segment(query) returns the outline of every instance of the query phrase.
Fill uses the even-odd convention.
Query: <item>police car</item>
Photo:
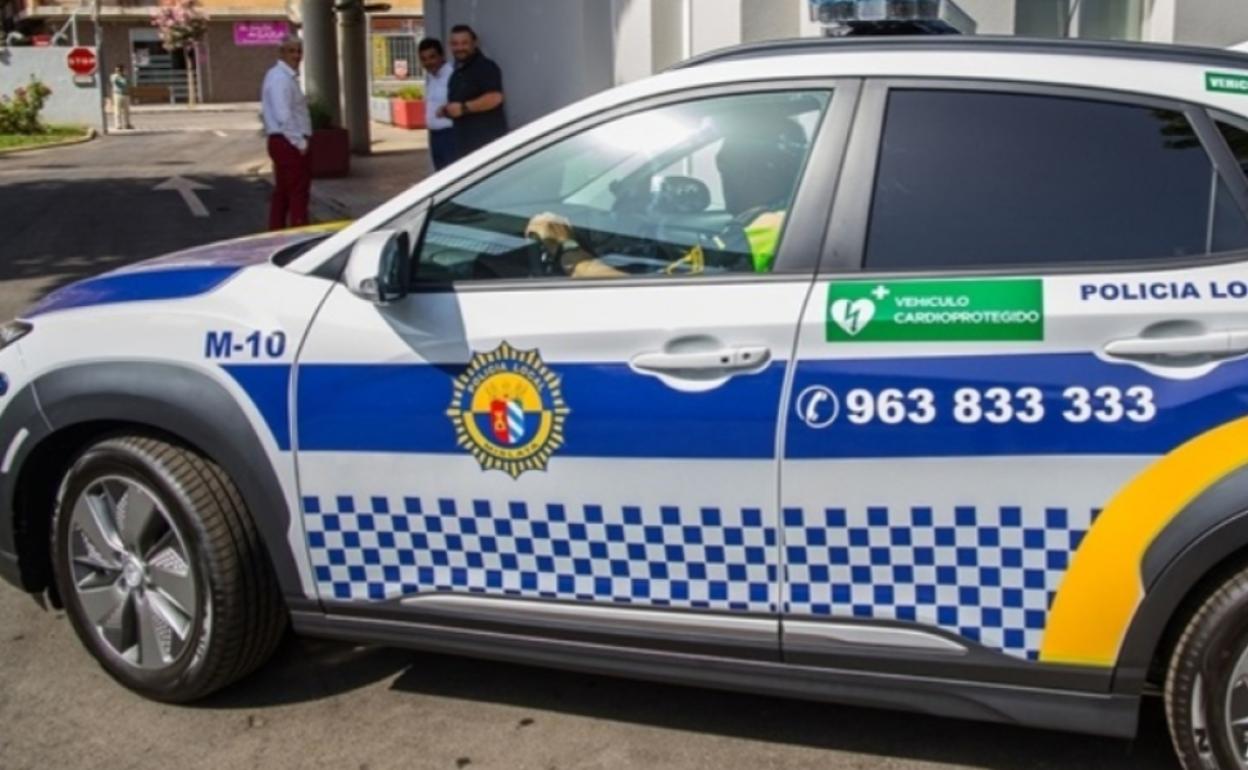
[[[0,570],[14,584],[62,604],[85,647],[122,685],[163,702],[191,702],[260,667],[289,625],[299,634],[459,653],[605,673],[1130,737],[1144,696],[1163,693],[1178,752],[1187,768],[1248,768],[1248,80],[1248,56],[1233,52],[1116,44],[918,37],[773,43],[728,50],[566,108],[459,162],[342,230],[272,235],[196,249],[89,279],[53,293],[2,329],[0,424]]]

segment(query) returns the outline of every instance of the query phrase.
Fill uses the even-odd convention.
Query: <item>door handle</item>
[[[1198,363],[1238,356],[1248,353],[1248,330],[1230,330],[1183,336],[1150,338],[1142,337],[1111,341],[1103,348],[1108,356],[1126,359],[1175,358],[1192,357]]]
[[[635,369],[658,374],[677,375],[686,373],[726,375],[760,368],[770,360],[770,350],[763,346],[741,346],[708,351],[686,352],[652,352],[639,354],[630,361]]]

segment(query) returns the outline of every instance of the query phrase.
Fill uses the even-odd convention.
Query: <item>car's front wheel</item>
[[[73,464],[62,484],[55,511],[53,557],[59,590],[77,635],[106,671],[122,684],[150,698],[170,702],[191,702],[225,686],[253,671],[271,655],[285,630],[286,618],[272,570],[253,523],[234,484],[219,466],[192,450],[161,440],[137,435],[112,437],[91,447]]]

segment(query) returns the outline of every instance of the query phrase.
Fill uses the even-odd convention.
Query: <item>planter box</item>
[[[396,98],[391,100],[392,118],[394,125],[408,129],[422,129],[426,128],[425,100],[409,100]]]
[[[315,129],[309,143],[309,157],[313,178],[345,177],[350,172],[350,143],[348,130],[341,128]]]
[[[392,100],[388,97],[375,97],[370,97],[369,104],[370,117],[372,121],[387,124],[393,124],[392,109]]]

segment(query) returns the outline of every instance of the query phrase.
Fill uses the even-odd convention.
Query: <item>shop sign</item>
[[[284,21],[255,21],[251,22],[234,22],[234,42],[236,46],[279,46],[284,39],[290,35],[290,29],[288,23]]]

